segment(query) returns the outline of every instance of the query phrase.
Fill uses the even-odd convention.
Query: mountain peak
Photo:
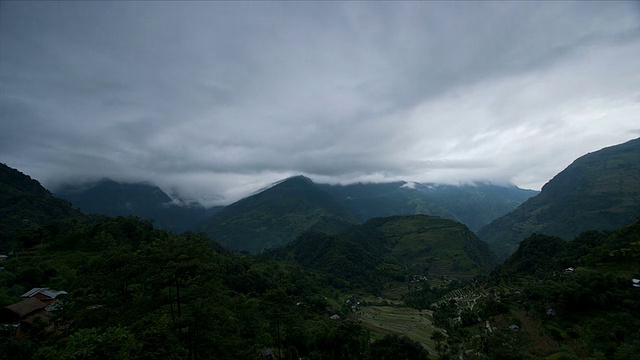
[[[309,178],[302,176],[295,176],[283,180],[260,192],[229,205],[221,212],[210,219],[203,225],[202,230],[206,232],[216,240],[233,249],[255,252],[285,244],[291,241],[301,233],[308,230],[317,224],[326,229],[332,227],[343,229],[345,224],[356,222],[352,215],[348,212],[329,194],[314,184]]]
[[[313,185],[314,183],[311,179],[303,175],[295,175],[297,176],[292,176],[283,180],[279,181],[277,184],[287,183],[292,184],[306,184]]]

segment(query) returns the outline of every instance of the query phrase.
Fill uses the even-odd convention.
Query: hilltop
[[[314,227],[319,228],[330,233],[341,232],[357,221],[326,192],[316,187],[310,179],[302,176],[297,176],[285,180],[257,194],[253,195],[227,206],[219,213],[204,222],[199,230],[209,234],[212,238],[233,250],[256,252],[286,244],[302,233]]]
[[[341,287],[360,287],[379,294],[385,285],[402,284],[414,276],[423,277],[445,277],[453,279],[469,279],[481,274],[487,274],[496,264],[494,256],[489,250],[487,244],[481,241],[464,225],[454,221],[426,215],[414,215],[372,219],[361,225],[354,226],[344,233],[333,235],[312,231],[306,232],[285,247],[269,252],[280,260],[292,259],[300,266],[330,274]]]

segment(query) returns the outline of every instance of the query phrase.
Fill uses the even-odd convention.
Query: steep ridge
[[[215,207],[208,209],[197,203],[182,205],[175,204],[169,196],[158,187],[148,183],[122,183],[106,179],[94,183],[79,185],[67,185],[55,191],[55,195],[71,202],[74,207],[79,207],[83,212],[114,216],[125,216],[130,215],[137,216],[143,219],[153,219],[156,227],[180,233],[192,229],[201,221],[221,211],[222,207]]]
[[[489,244],[495,254],[504,259],[515,250],[522,239],[534,233],[557,236],[569,240],[586,230],[610,230],[630,224],[640,217],[640,139],[634,139],[626,143],[606,148],[580,157],[546,184],[538,195],[526,201],[514,211],[494,221],[480,230],[478,235]]]
[[[422,213],[454,220],[458,220],[455,215],[443,207],[427,200],[419,190],[406,186],[406,182],[377,183],[360,183],[348,185],[337,185],[319,184],[318,186],[329,193],[360,222],[364,223],[369,219],[381,217],[411,215]]]
[[[74,219],[81,219],[85,217],[78,211],[73,209],[71,204],[54,196],[37,181],[15,169],[0,163],[0,228],[4,229],[0,233],[0,250],[5,251],[12,249],[18,246],[30,245],[31,240],[37,241],[39,239],[22,239],[23,234],[33,233],[33,230],[59,219],[67,218]]]
[[[255,195],[245,198],[226,207],[219,213],[204,222],[200,230],[210,235],[213,239],[234,250],[247,251],[254,253],[288,243],[307,230],[317,225],[321,230],[331,232],[341,232],[357,221],[327,193],[319,188],[308,178],[301,176],[296,176],[281,182]]]

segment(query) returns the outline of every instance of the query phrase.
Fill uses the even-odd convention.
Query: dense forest
[[[133,359],[243,359],[260,358],[261,351],[270,350],[283,358],[336,359],[368,358],[380,344],[370,344],[368,332],[354,321],[350,321],[351,309],[339,300],[340,294],[327,283],[326,276],[279,262],[227,252],[203,235],[193,234],[178,235],[154,228],[150,222],[131,217],[92,219],[84,223],[55,222],[42,228],[39,234],[44,236],[40,244],[16,252],[3,262],[1,299],[4,304],[14,303],[33,286],[45,284],[49,287],[68,291],[69,295],[60,301],[57,309],[20,326],[18,336],[9,336],[14,330],[6,325],[3,329],[2,355],[9,358],[62,359],[95,359],[100,358]],[[427,355],[421,346],[398,336],[386,339],[383,343],[412,345],[405,350]],[[335,315],[344,321],[332,320]]]

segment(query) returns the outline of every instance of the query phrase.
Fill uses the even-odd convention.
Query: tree
[[[434,331],[432,335],[431,334],[430,339],[436,342],[435,350],[440,354],[443,352],[444,348],[442,343],[446,340],[446,336],[441,332],[439,331]]]
[[[124,360],[135,359],[138,352],[141,348],[141,344],[136,340],[132,333],[125,329],[120,327],[112,327],[105,330],[100,330],[96,328],[86,329],[82,329],[71,335],[65,347],[57,353],[48,348],[43,348],[35,358],[44,358],[45,353],[50,358],[58,359],[81,360],[108,360]]]
[[[394,335],[386,335],[384,338],[373,343],[370,348],[370,360],[405,360],[409,359],[414,360],[425,360],[429,358],[427,352],[420,343],[411,340],[405,336]]]

